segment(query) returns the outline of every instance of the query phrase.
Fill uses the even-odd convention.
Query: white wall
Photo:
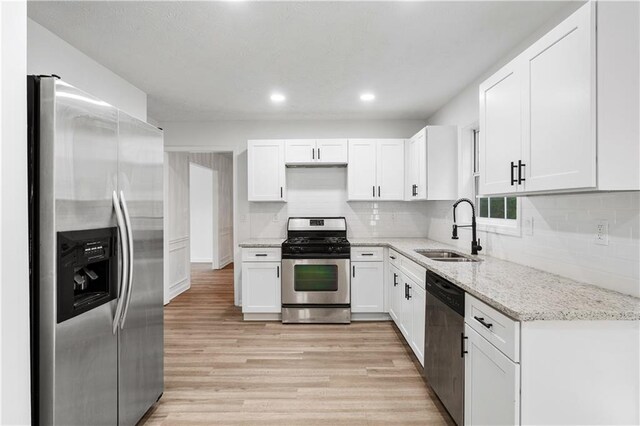
[[[142,91],[74,47],[33,20],[27,19],[27,73],[48,75],[55,74],[61,77],[64,81],[101,99],[137,118],[146,121],[147,117],[147,95]]]
[[[521,197],[520,217],[533,220],[533,234],[517,236],[480,232],[484,249],[483,253],[487,254],[628,294],[640,296],[640,192],[620,192],[526,197]],[[518,47],[509,55],[485,73],[427,120],[429,124],[452,124],[464,127],[478,121],[478,84],[515,56],[580,5],[576,3]],[[460,231],[460,241],[451,241],[452,208],[450,202],[436,202],[429,205],[428,220],[428,236],[433,239],[455,244],[462,249],[470,250],[470,235],[468,229]],[[607,219],[609,223],[610,242],[608,246],[596,245],[594,241],[596,220]],[[470,193],[466,190],[461,192],[460,196],[471,197]]]
[[[26,143],[27,139],[26,46],[26,1],[1,1],[0,6],[0,223],[0,424],[30,424],[30,374],[28,247]]]
[[[211,263],[213,260],[213,241],[214,235],[213,226],[214,218],[213,203],[214,199],[213,176],[213,170],[194,163],[190,163],[189,192],[189,199],[190,207],[189,211],[190,219],[190,258],[191,262]]]
[[[190,288],[190,278],[189,207],[189,153],[169,153],[166,166],[168,175],[168,185],[165,191],[165,199],[168,206],[168,213],[167,228],[164,233],[168,241],[168,255],[166,261],[168,265],[168,279],[165,283],[169,300]]]

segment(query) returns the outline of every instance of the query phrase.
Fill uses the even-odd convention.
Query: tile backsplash
[[[533,220],[533,231],[528,233],[523,226],[521,236],[515,236],[483,232],[479,233],[484,249],[482,253],[529,266],[591,284],[640,297],[640,192],[612,192],[606,193],[567,194],[529,197],[522,197],[519,215],[522,221]],[[468,230],[460,230],[460,240],[451,240],[452,208],[449,202],[429,203],[428,214],[428,238],[456,245],[463,250],[469,250],[470,234]],[[596,229],[600,220],[608,223],[608,245],[596,244]]]
[[[427,237],[427,211],[429,206],[427,202],[393,202],[389,201],[373,202],[347,202],[347,168],[287,168],[287,203],[250,203],[249,210],[251,238],[276,238],[285,236],[287,219],[294,216],[343,216],[347,218],[348,236],[353,238],[374,237]]]

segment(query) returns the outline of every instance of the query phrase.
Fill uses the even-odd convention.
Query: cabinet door
[[[411,339],[410,343],[413,350],[420,363],[424,366],[425,327],[425,306],[426,302],[425,297],[426,295],[425,290],[416,284],[411,284],[410,297],[412,304],[412,322]]]
[[[512,161],[516,166],[521,159],[522,145],[522,115],[521,111],[522,99],[521,93],[522,85],[522,62],[519,57],[507,65],[480,85],[480,114],[479,118],[480,132],[480,193],[484,195],[492,194],[511,193],[518,190],[518,185],[512,181],[512,176],[517,178],[517,168],[511,168]]]
[[[401,296],[403,285],[401,282],[400,273],[397,267],[390,265],[389,268],[388,283],[389,307],[389,314],[396,324],[398,324],[399,317],[400,313],[400,308]]]
[[[277,313],[281,312],[281,295],[280,262],[243,262],[242,267],[242,313]]]
[[[348,159],[349,157],[348,173],[348,200],[373,200],[376,194],[375,190],[376,182],[376,141],[369,139],[353,139],[349,140]]]
[[[456,126],[427,126],[427,132],[426,157],[427,161],[426,170],[426,194],[427,200],[454,200],[458,198],[458,132]]]
[[[351,311],[355,313],[361,312],[378,313],[384,312],[384,273],[383,262],[351,262],[352,269],[351,288]]]
[[[427,173],[426,166],[426,148],[427,128],[423,128],[407,142],[407,151],[406,158],[407,170],[405,182],[406,188],[405,194],[407,200],[425,200],[427,195],[426,178]]]
[[[539,191],[596,187],[596,77],[595,2],[585,5],[524,52],[527,73],[523,92],[525,124],[523,155],[526,191]]]
[[[519,424],[519,393],[520,389],[519,376],[519,365],[510,360],[490,343],[465,323],[465,335],[467,339],[467,354],[465,354],[465,384],[464,421],[465,425],[514,425]]]
[[[377,182],[376,195],[381,200],[404,200],[404,145],[405,143],[403,139],[387,139],[378,141],[377,146]]]
[[[284,145],[282,141],[266,140],[262,141],[258,140],[248,141],[248,201],[286,201],[286,179],[284,157]]]
[[[318,163],[327,164],[348,164],[348,143],[346,139],[319,139],[316,144],[316,158]]]
[[[294,140],[285,140],[285,152],[286,164],[296,165],[297,164],[309,164],[313,163],[317,160],[316,145],[316,140],[310,139],[298,139]]]
[[[406,342],[411,342],[412,330],[412,322],[413,312],[411,299],[407,298],[410,291],[411,281],[402,273],[400,277],[401,287],[400,301],[399,305],[400,309],[399,318],[400,316],[399,326],[400,330],[405,338]]]

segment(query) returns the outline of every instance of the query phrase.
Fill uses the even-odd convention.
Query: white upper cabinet
[[[524,147],[521,158],[524,163],[525,191],[563,190],[577,188],[594,188],[596,183],[596,82],[595,3],[584,6],[526,50],[522,56],[525,62],[523,101]]]
[[[285,140],[285,161],[287,165],[296,165],[311,164],[316,161],[316,140],[312,139],[298,139],[294,140]]]
[[[317,165],[346,165],[348,161],[347,139],[295,139],[285,141],[286,152],[285,159],[286,165]]]
[[[334,165],[348,164],[348,143],[347,139],[320,139],[316,141],[317,162],[321,164]]]
[[[640,173],[636,163],[640,152],[640,68],[640,21],[638,17],[640,6],[635,2],[597,2],[588,2],[495,74],[480,85],[480,191],[482,195],[517,193],[545,193],[590,190],[640,190]]]
[[[480,85],[480,144],[482,148],[479,155],[480,183],[480,192],[484,194],[489,193],[507,193],[517,191],[517,162],[521,155],[522,148],[521,97],[521,90],[522,68],[517,60],[511,62],[490,78]]]
[[[353,201],[360,200],[404,200],[404,195],[403,187],[404,183],[404,139],[350,139],[349,143],[348,190],[348,199]]]
[[[371,200],[375,198],[376,174],[376,141],[368,139],[353,139],[349,140],[348,151],[349,160],[348,173],[348,200]]]
[[[406,200],[453,200],[458,198],[457,181],[457,167],[458,163],[457,142],[457,128],[453,126],[426,126],[406,142],[406,159],[405,192]]]
[[[248,143],[248,161],[247,165],[248,169],[248,201],[286,201],[286,188],[285,155],[284,145],[283,141],[277,140],[250,140]]]
[[[383,200],[404,200],[404,157],[405,139],[386,139],[378,141],[377,146],[377,159],[376,163],[377,175],[377,183],[376,194],[378,199]]]

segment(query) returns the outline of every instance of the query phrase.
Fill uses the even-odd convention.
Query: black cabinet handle
[[[510,178],[511,186],[512,186],[517,183],[517,181],[514,176],[514,169],[518,167],[519,166],[516,166],[514,162],[511,162],[510,165]]]
[[[283,198],[283,187],[280,187],[280,197]]]
[[[378,186],[378,197],[382,196],[381,195],[381,189],[380,188],[382,187]]]
[[[407,299],[408,289],[407,291],[407,286],[408,286],[406,282],[405,284],[405,296],[404,294],[405,299]]]
[[[354,278],[356,276],[355,269],[356,271],[355,266],[355,264],[352,268],[352,274]]]
[[[277,276],[279,279],[280,275],[280,269],[278,265],[277,267]]]
[[[320,148],[317,149],[318,153],[318,160],[319,160],[321,159]]]
[[[260,257],[265,257],[268,255],[264,253],[258,253],[256,254],[255,255],[255,256]]]
[[[373,256],[373,253],[363,253],[360,255],[365,256]]]
[[[412,196],[417,196],[418,194],[418,188],[417,184],[413,184],[415,185],[412,185]]]
[[[493,324],[485,322],[484,318],[482,317],[480,317],[474,316],[474,319],[481,323],[484,327],[489,328],[491,328]]]
[[[396,259],[396,257],[392,255],[390,255],[390,258],[394,260]]]
[[[315,159],[315,148],[312,148],[312,159],[316,160]]]
[[[376,185],[372,186],[372,196],[375,197],[375,186]]]
[[[461,356],[463,359],[464,355],[465,354],[469,352],[466,350],[465,349],[465,343],[464,343],[467,338],[468,337],[464,336],[464,333],[461,333]]]
[[[523,176],[523,169],[526,165],[520,160],[518,162],[518,184],[523,184],[521,183],[525,181],[525,179]]]
[[[410,300],[412,297],[410,291],[412,287],[413,286],[407,285],[407,300]]]
[[[399,276],[395,273],[393,273],[393,283],[394,287],[398,285],[397,279],[398,277]]]

